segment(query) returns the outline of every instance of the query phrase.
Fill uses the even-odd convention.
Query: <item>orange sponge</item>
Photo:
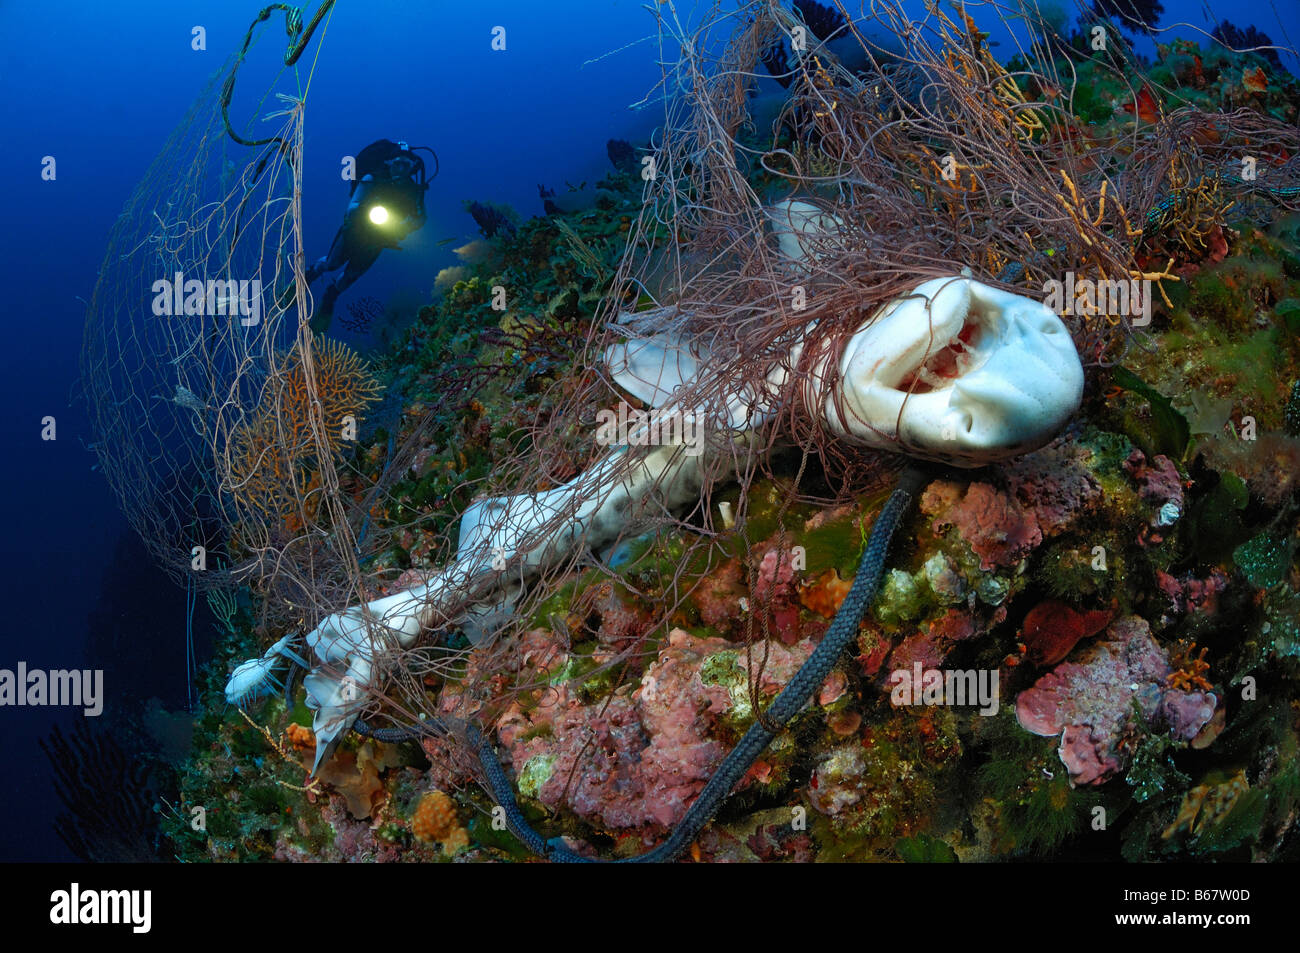
[[[468,846],[468,832],[458,824],[454,803],[445,792],[434,790],[424,795],[419,802],[412,823],[413,834],[419,840],[426,843],[441,842],[444,853],[451,855]]]

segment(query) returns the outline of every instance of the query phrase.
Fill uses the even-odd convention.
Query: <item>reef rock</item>
[[[965,540],[985,571],[1014,566],[1047,539],[1066,531],[1103,496],[1100,485],[1088,466],[1092,451],[1065,436],[1043,449],[999,466],[1006,488],[983,482],[970,483],[963,491],[962,484],[944,480],[932,482],[920,502],[922,512],[931,517],[935,534],[942,535],[951,527]]]
[[[1010,491],[1022,506],[1031,509],[1044,537],[1053,537],[1064,530],[1102,497],[1101,486],[1087,465],[1092,457],[1092,451],[1067,437],[1062,437],[1046,447],[1004,464],[1002,469]]]
[[[745,650],[721,638],[700,638],[675,628],[636,688],[585,705],[568,682],[548,687],[533,705],[514,705],[498,723],[498,738],[509,751],[521,792],[553,810],[566,810],[607,831],[641,830],[647,843],[679,821],[726,754],[728,746],[713,737],[718,731],[733,732],[753,718]],[[775,644],[754,650],[753,665],[762,665],[758,689],[766,701],[775,695],[813,651],[812,641],[804,640],[789,648]]]
[[[1022,727],[1036,735],[1061,737],[1059,755],[1074,785],[1101,784],[1122,770],[1127,758],[1122,742],[1140,732],[1143,726],[1136,723],[1133,704],[1135,700],[1147,729],[1168,731],[1177,741],[1191,741],[1212,718],[1218,701],[1213,693],[1201,691],[1188,692],[1166,688],[1171,669],[1167,654],[1152,637],[1145,619],[1131,616],[1116,621],[1109,628],[1105,638],[1078,653],[1075,661],[1063,662],[1016,698],[1016,715]]]
[[[1159,508],[1151,523],[1153,528],[1162,529],[1173,525],[1182,515],[1184,504],[1183,488],[1181,478],[1175,465],[1165,455],[1156,455],[1149,463],[1140,449],[1134,449],[1122,466],[1137,485],[1140,499],[1145,503]],[[1158,542],[1160,537],[1155,537],[1151,542]]]
[[[1014,565],[1042,542],[1042,533],[1032,510],[1027,510],[1008,494],[986,483],[972,483],[959,498],[958,488],[946,481],[936,481],[924,493],[921,500],[921,511],[934,517],[934,531],[938,534],[954,526],[980,560],[981,569],[987,570]]]

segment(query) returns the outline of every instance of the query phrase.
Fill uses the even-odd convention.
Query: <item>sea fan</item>
[[[499,207],[490,203],[483,203],[476,201],[466,201],[465,206],[466,210],[474,220],[485,238],[492,238],[499,234],[508,237],[513,236],[516,230],[507,213]]]
[[[1267,47],[1273,45],[1270,37],[1252,26],[1242,29],[1224,19],[1212,32],[1211,36],[1228,47],[1237,50],[1248,50],[1258,47]],[[1256,49],[1256,53],[1264,58],[1279,72],[1283,69],[1279,55],[1275,49]]]

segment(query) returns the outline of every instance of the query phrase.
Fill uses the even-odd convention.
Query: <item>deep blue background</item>
[[[0,467],[0,566],[6,609],[0,628],[0,667],[78,668],[84,664],[89,622],[111,566],[113,590],[104,609],[120,631],[97,636],[121,650],[106,674],[106,694],[158,695],[172,709],[185,703],[185,595],[151,569],[140,550],[118,552],[126,525],[82,441],[92,441],[75,389],[83,318],[113,222],[152,159],[212,73],[240,43],[261,3],[240,0],[42,3],[2,1],[0,11],[0,167],[11,201],[0,236],[3,338],[0,348],[0,402],[5,466]],[[311,92],[306,148],[305,215],[309,259],[325,252],[342,215],[348,185],[339,178],[340,158],[381,137],[400,138],[437,149],[442,169],[428,196],[429,221],[398,256],[387,252],[353,293],[384,298],[400,287],[427,301],[438,269],[458,263],[450,250],[478,235],[462,199],[510,202],[525,216],[542,212],[536,185],[598,179],[607,172],[606,139],[647,136],[655,113],[628,111],[657,78],[647,43],[582,69],[582,63],[652,32],[653,20],[632,0],[573,3],[475,5],[340,0],[329,23]],[[36,739],[78,715],[54,709],[2,708],[0,717],[0,859],[64,859],[69,854],[49,829],[58,807]],[[257,89],[284,51],[283,19],[277,14],[264,31],[239,80],[239,92]],[[58,441],[39,440],[40,418],[57,417]],[[490,29],[507,26],[507,52],[490,51]],[[47,154],[57,158],[57,180],[40,180],[40,161]],[[192,26],[207,28],[207,52],[191,50]]]
[[[126,694],[159,697],[171,709],[185,703],[184,593],[165,582],[124,535],[128,530],[82,442],[92,440],[74,393],[83,318],[113,221],[158,150],[211,74],[238,45],[261,3],[235,0],[46,3],[41,0],[0,0],[0,172],[10,204],[0,231],[0,419],[4,464],[0,469],[0,572],[5,598],[0,633],[0,667],[80,668],[91,644],[106,672],[107,705]],[[643,140],[661,114],[656,108],[629,110],[660,78],[653,40],[584,64],[653,33],[654,21],[637,0],[606,0],[453,4],[421,0],[339,0],[323,38],[309,103],[304,194],[309,259],[324,253],[341,215],[348,187],[339,178],[340,158],[383,136],[435,147],[443,169],[428,195],[429,222],[396,256],[387,252],[351,294],[386,298],[400,290],[427,301],[438,269],[457,263],[450,249],[478,235],[461,202],[470,198],[509,203],[526,216],[541,213],[537,183],[554,187],[565,205],[564,182],[596,181],[608,171],[604,142],[611,137]],[[69,858],[49,826],[58,808],[36,739],[78,715],[51,709],[0,708],[0,860]],[[1225,13],[1240,26],[1254,23],[1280,43],[1300,41],[1295,0],[1213,4],[1214,14],[1199,0],[1168,0],[1164,24],[1186,20],[1207,30]],[[257,87],[283,52],[282,16],[275,15],[240,77],[241,90]],[[40,419],[47,414],[58,418],[58,441],[39,440]],[[507,52],[490,50],[490,29],[499,23],[508,29]],[[57,181],[41,181],[41,157],[57,158]],[[207,51],[191,50],[191,27],[207,28]]]

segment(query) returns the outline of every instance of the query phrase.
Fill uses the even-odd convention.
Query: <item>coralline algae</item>
[[[1079,652],[1074,661],[1063,662],[1016,698],[1016,712],[1020,725],[1034,734],[1060,737],[1059,755],[1075,785],[1100,784],[1117,774],[1127,762],[1126,743],[1144,728],[1166,731],[1177,741],[1191,741],[1212,718],[1218,701],[1212,692],[1169,690],[1165,684],[1172,670],[1166,653],[1151,636],[1147,622],[1132,615],[1112,623],[1104,639]],[[1136,723],[1135,704],[1143,724]]]

